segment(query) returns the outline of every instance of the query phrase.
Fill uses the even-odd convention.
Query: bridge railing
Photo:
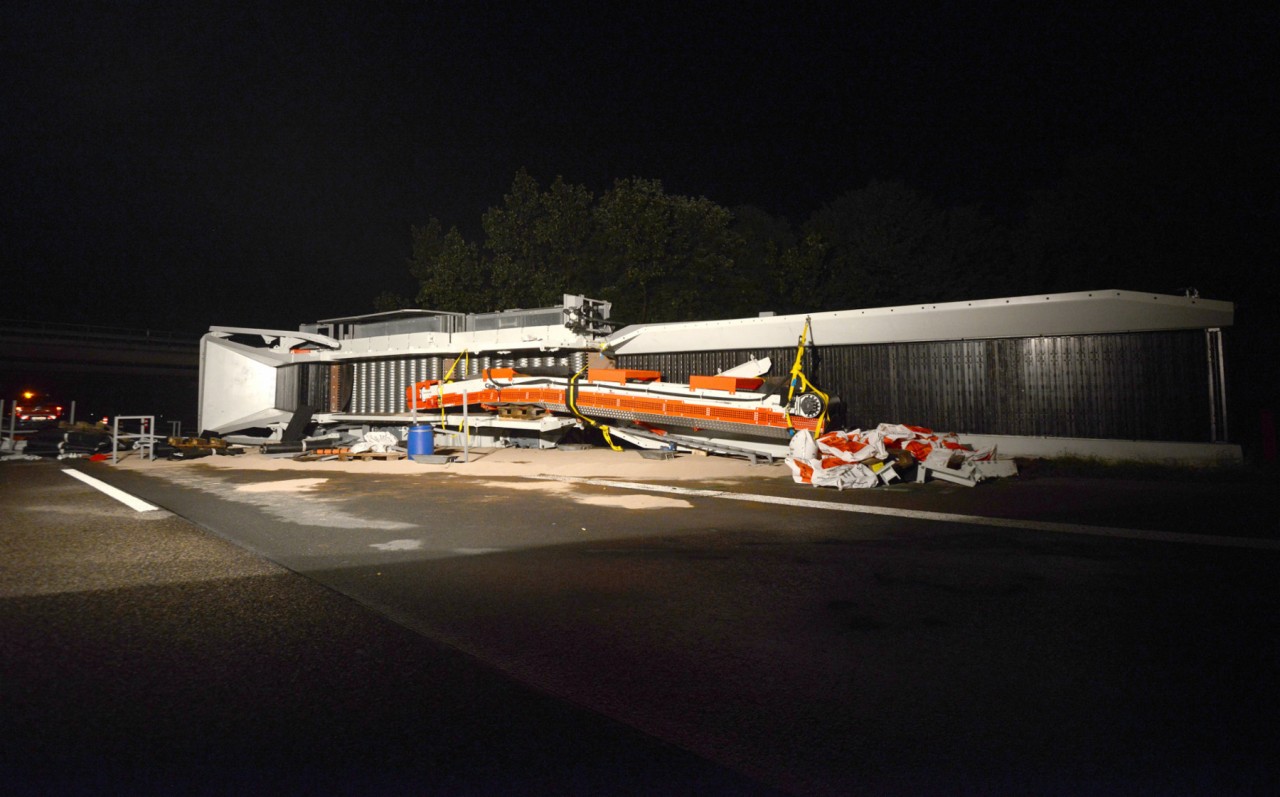
[[[0,338],[9,338],[75,340],[90,342],[112,341],[122,343],[145,344],[154,346],[191,347],[197,345],[200,335],[164,330],[145,330],[99,325],[41,322],[21,320],[0,319]]]

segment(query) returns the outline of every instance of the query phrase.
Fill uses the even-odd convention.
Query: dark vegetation
[[[1221,181],[1212,162],[1183,162],[1173,171],[1166,151],[1111,148],[1076,156],[1043,180],[1044,188],[1028,191],[1002,204],[941,202],[901,180],[875,180],[837,197],[797,222],[755,206],[724,207],[709,199],[668,193],[660,181],[636,177],[619,179],[601,193],[557,177],[546,186],[524,169],[518,171],[508,193],[481,216],[478,234],[445,227],[437,218],[413,229],[409,270],[418,287],[414,296],[385,293],[375,301],[379,311],[410,307],[469,312],[556,305],[564,292],[612,301],[615,324],[750,317],[764,311],[789,313],[935,303],[1045,293],[1117,289],[1228,300],[1235,304],[1236,320],[1227,337],[1234,438],[1250,444],[1268,433],[1262,418],[1275,409],[1279,388],[1274,281],[1258,280],[1275,235],[1241,236],[1242,220],[1265,217],[1268,202],[1241,186],[1236,194],[1205,190]]]
[[[501,202],[482,214],[479,240],[434,218],[412,230],[411,272],[419,287],[415,296],[381,295],[378,310],[414,307],[469,312],[554,305],[565,292],[612,300],[615,320],[626,323],[745,317],[767,310],[782,313],[943,302],[1040,293],[1117,288],[1173,294],[1202,290],[1211,298],[1231,298],[1228,276],[1202,267],[1223,254],[1211,239],[1212,207],[1193,215],[1196,199],[1177,190],[1146,191],[1155,179],[1141,161],[1109,153],[1073,160],[1052,188],[1028,194],[1021,209],[941,204],[900,180],[874,180],[827,203],[798,223],[753,206],[723,207],[708,198],[668,194],[660,181],[636,177],[617,180],[601,194],[557,177],[547,186],[522,169]]]

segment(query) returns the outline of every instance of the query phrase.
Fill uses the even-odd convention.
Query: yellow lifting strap
[[[468,350],[464,349],[453,362],[443,378],[438,382],[439,400],[441,415],[441,424],[442,428],[447,429],[447,424],[444,400],[444,393],[443,388],[446,383],[453,381],[453,374],[459,362],[464,362],[464,375],[469,369],[469,354]],[[457,431],[465,433],[464,424],[460,423]]]
[[[620,451],[624,450],[612,440],[609,426],[598,422],[582,414],[578,409],[576,400],[578,380],[588,367],[585,363],[570,380],[566,393],[566,405],[569,409],[579,420],[583,421],[600,430],[606,442],[613,451]]]
[[[815,437],[821,435],[825,422],[830,397],[811,383],[803,372],[803,357],[805,352],[807,339],[810,333],[811,318],[807,316],[799,340],[795,359],[790,372],[790,381],[785,412],[789,434],[795,434],[790,408],[798,388],[804,391],[811,392],[817,395],[822,399],[823,405],[822,410],[818,417],[814,433]]]

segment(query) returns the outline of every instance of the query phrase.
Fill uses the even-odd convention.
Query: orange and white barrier
[[[928,428],[898,424],[880,424],[875,430],[833,431],[815,438],[807,431],[797,433],[792,440],[786,461],[797,483],[844,488],[866,488],[893,481],[899,477],[895,464],[899,458],[895,452],[906,452],[916,463],[936,462],[936,452],[950,452],[966,463],[992,461],[995,457],[995,448],[975,451],[960,442],[954,433],[937,434]],[[970,479],[976,483],[981,477]]]
[[[733,376],[693,377],[688,384],[661,382],[659,372],[618,369],[592,369],[575,377],[525,375],[507,367],[486,370],[481,378],[444,383],[432,380],[415,383],[407,390],[407,406],[416,411],[430,411],[470,404],[488,405],[537,404],[554,411],[594,418],[636,422],[643,424],[741,432],[776,437],[788,437],[791,429],[819,431],[819,419],[790,414],[778,395],[753,392],[764,380]]]

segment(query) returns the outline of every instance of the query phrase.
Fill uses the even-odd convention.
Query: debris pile
[[[960,442],[954,433],[938,434],[927,428],[900,424],[880,424],[875,430],[833,431],[814,438],[809,431],[800,431],[792,438],[786,460],[796,483],[838,488],[868,488],[897,481],[911,468],[915,468],[917,481],[923,482],[930,476],[970,487],[988,478],[1016,475],[1016,467],[1011,460],[997,460],[995,447],[976,450]]]
[[[390,461],[404,458],[407,454],[401,438],[395,432],[386,430],[360,430],[331,432],[290,442],[267,442],[258,447],[261,452],[273,457],[293,459],[297,461],[306,462],[359,459],[364,460],[377,459]],[[233,451],[244,451],[245,442],[241,442]]]
[[[349,446],[349,452],[355,454],[367,452],[374,453],[387,453],[399,450],[400,439],[392,432],[374,430],[364,434],[362,440]]]

